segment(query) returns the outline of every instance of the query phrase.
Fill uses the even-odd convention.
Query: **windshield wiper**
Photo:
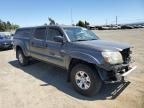
[[[80,40],[75,40],[78,41],[86,41],[88,40],[78,39]]]
[[[88,39],[91,40],[98,40],[96,39]]]
[[[90,39],[86,40],[82,39],[79,39],[74,41],[87,41],[94,40],[98,40],[96,39]]]

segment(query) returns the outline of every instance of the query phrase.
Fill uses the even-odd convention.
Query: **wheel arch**
[[[18,52],[19,50],[23,51],[21,46],[17,45],[15,48],[16,52],[16,58],[18,58]]]
[[[99,73],[97,69],[97,65],[93,63],[83,60],[76,58],[71,58],[68,69],[68,73],[67,80],[69,82],[71,82],[70,77],[72,68],[78,64],[83,64],[87,65],[93,69],[97,70],[95,72],[99,75]],[[99,77],[100,77],[101,76],[99,76]]]
[[[101,60],[100,62],[96,57],[93,57],[92,55],[85,53],[77,51],[73,51],[68,54],[71,55],[66,58],[66,69],[69,70],[70,64],[71,66],[71,62],[74,60],[77,60],[89,63],[94,64],[100,64]]]
[[[17,54],[18,50],[21,50],[25,56],[29,56],[28,55],[25,49],[20,45],[16,45],[15,49],[16,51],[16,56],[17,58]]]

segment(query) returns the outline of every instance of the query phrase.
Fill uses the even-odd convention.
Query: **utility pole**
[[[105,25],[108,25],[108,22],[106,18],[105,23]]]
[[[73,25],[74,24],[73,19],[73,12],[71,7],[71,25]]]
[[[116,26],[117,24],[117,15],[116,17]]]

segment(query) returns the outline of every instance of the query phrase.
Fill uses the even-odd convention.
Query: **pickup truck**
[[[68,81],[72,83],[73,87],[81,94],[86,96],[90,96],[94,95],[99,92],[101,88],[104,83],[113,83],[120,82],[124,81],[124,77],[136,69],[136,65],[132,65],[132,59],[131,55],[132,51],[132,46],[126,44],[109,41],[101,40],[96,34],[91,31],[84,28],[73,26],[60,26],[56,25],[54,26],[45,26],[31,27],[21,28],[17,29],[14,38],[14,48],[16,51],[16,57],[19,61],[20,65],[25,66],[29,64],[31,58],[46,62],[62,68],[67,70],[67,75]]]

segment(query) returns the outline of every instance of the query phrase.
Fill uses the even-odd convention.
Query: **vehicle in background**
[[[144,28],[144,24],[142,23],[137,23],[133,24],[119,24],[115,25],[117,24],[104,25],[100,25],[98,27],[98,25],[96,26],[92,25],[94,26],[89,25],[88,28],[91,30],[112,30],[125,29],[131,29]]]
[[[143,28],[144,26],[142,25],[138,25],[138,28]]]
[[[101,27],[103,26],[89,26],[88,29],[93,30],[105,30]]]
[[[144,25],[142,25],[141,28],[144,28]]]
[[[116,30],[121,29],[121,26],[119,25],[103,25],[105,26],[100,26],[102,27],[101,30]]]
[[[111,30],[111,27],[109,26],[102,26],[102,30]]]
[[[113,25],[111,28],[111,30],[116,30],[121,29],[121,26],[119,25]]]
[[[96,27],[91,25],[91,26],[86,27],[90,30],[96,30]]]
[[[0,48],[1,50],[8,49],[12,49],[13,47],[13,39],[9,36],[4,35],[0,35]]]
[[[134,29],[134,27],[129,25],[121,25],[121,29]]]
[[[141,26],[139,25],[133,25],[132,24],[133,28],[138,29],[136,28],[141,28]]]
[[[121,29],[121,26],[119,25],[106,25],[102,26],[89,26],[89,29],[92,30],[116,30]]]

